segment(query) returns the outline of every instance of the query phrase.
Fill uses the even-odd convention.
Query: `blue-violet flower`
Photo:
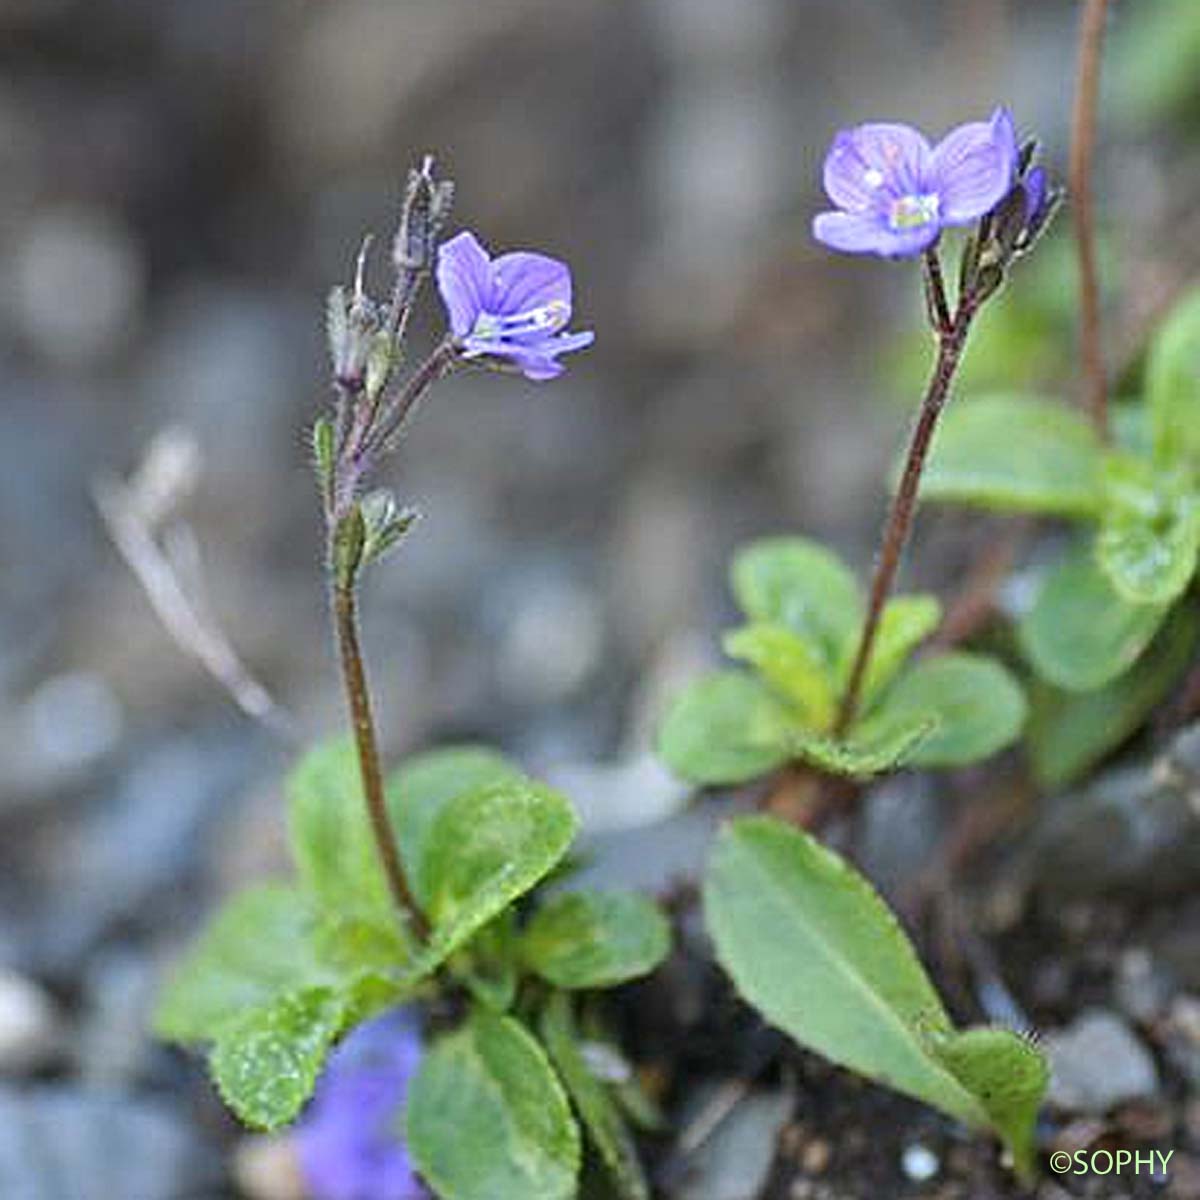
[[[572,315],[572,280],[567,264],[540,254],[524,252],[507,253],[493,260],[472,232],[463,232],[439,247],[437,283],[450,318],[451,331],[462,355],[467,359],[489,357],[508,359],[530,380],[555,379],[564,369],[557,356],[589,346],[595,338],[592,332],[564,333]]]
[[[418,1027],[411,1013],[401,1010],[360,1026],[335,1050],[318,1085],[315,1097],[295,1135],[304,1179],[316,1200],[428,1200],[428,1193],[418,1180],[403,1141],[403,1111],[410,1080],[419,1065],[421,1050]]]
[[[819,214],[813,222],[813,235],[829,248],[849,253],[871,253],[887,257],[916,257],[936,241],[943,227],[971,224],[995,208],[1012,188],[1019,155],[1013,118],[1008,108],[998,108],[988,121],[960,124],[933,147],[917,129],[899,123],[868,123],[837,134],[824,162],[824,188],[838,210]]]

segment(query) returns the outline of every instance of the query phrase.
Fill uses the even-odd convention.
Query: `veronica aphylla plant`
[[[700,784],[741,783],[795,762],[829,775],[864,777],[902,765],[949,768],[984,758],[1017,740],[1027,712],[1022,690],[1000,662],[958,650],[911,658],[941,621],[940,603],[931,595],[895,596],[894,583],[910,535],[928,455],[975,319],[1003,283],[1012,264],[1033,246],[1057,200],[1029,142],[1019,146],[1010,112],[999,108],[988,121],[964,123],[933,146],[915,128],[895,123],[872,123],[839,133],[825,159],[823,184],[835,208],[814,219],[815,238],[838,251],[920,260],[935,359],[887,517],[875,571],[866,595],[836,556],[813,540],[791,536],[762,539],[737,552],[730,583],[747,623],[725,636],[724,651],[749,669],[725,670],[691,685],[673,706],[661,730],[660,751],[677,773]],[[1003,1028],[956,1029],[896,918],[862,875],[809,834],[771,816],[734,819],[719,836],[704,886],[705,917],[719,960],[744,998],[801,1045],[942,1110],[972,1127],[992,1129],[1002,1137],[1020,1174],[1030,1175],[1034,1159],[1033,1121],[1048,1078],[1045,1061],[1027,1036]],[[947,286],[942,256],[946,233],[965,226],[955,294]]]
[[[289,835],[296,876],[234,895],[179,966],[161,999],[155,1024],[164,1038],[206,1047],[212,1075],[227,1105],[248,1125],[272,1130],[293,1122],[310,1098],[331,1048],[356,1027],[399,1006],[436,1000],[439,1017],[418,1034],[411,1007],[400,1033],[377,1032],[340,1064],[309,1118],[300,1143],[311,1185],[324,1196],[346,1195],[363,1179],[371,1195],[422,1194],[413,1172],[442,1200],[568,1200],[576,1194],[584,1129],[623,1198],[638,1200],[648,1193],[612,1078],[597,1072],[578,1018],[588,995],[651,972],[669,951],[668,923],[651,901],[630,893],[560,890],[531,899],[534,888],[563,863],[577,824],[570,802],[491,748],[469,745],[435,748],[384,771],[358,632],[358,589],[363,573],[403,542],[416,515],[373,481],[380,462],[406,430],[412,412],[441,380],[468,368],[500,370],[544,382],[562,373],[561,356],[591,344],[591,332],[569,333],[573,289],[567,265],[539,253],[490,255],[471,232],[443,241],[453,190],[427,163],[411,173],[391,257],[393,286],[382,302],[366,292],[364,250],[351,288],[335,288],[327,300],[333,404],[312,428],[312,447],[324,518],[330,604],[352,735],[314,748],[295,766],[287,782]],[[435,275],[448,318],[447,332],[416,366],[406,369],[406,337],[412,312],[428,276]]]

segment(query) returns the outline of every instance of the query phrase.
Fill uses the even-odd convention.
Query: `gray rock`
[[[1174,991],[1174,982],[1169,971],[1165,970],[1148,950],[1142,947],[1131,947],[1122,953],[1118,963],[1114,987],[1114,997],[1122,1012],[1133,1021],[1143,1024],[1151,1023],[1166,1010]]]
[[[154,1045],[147,1036],[155,994],[160,983],[160,975],[151,960],[130,950],[116,950],[98,955],[89,965],[84,982],[88,1002],[79,1035],[77,1048],[79,1071],[83,1081],[89,1084],[128,1084],[145,1073]]]
[[[1107,895],[1117,890],[1136,895],[1161,896],[1195,887],[1195,864],[1200,858],[1200,728],[1199,724],[1181,733],[1165,755],[1149,764],[1112,770],[1083,791],[1062,796],[1047,802],[1032,846],[1033,874],[1039,888],[1047,897]]]
[[[59,1058],[64,1046],[64,1031],[56,1006],[48,993],[33,981],[10,971],[0,971],[0,1074],[21,1074],[45,1067]]]
[[[788,1092],[760,1092],[752,1094],[737,1105],[695,1154],[688,1179],[677,1192],[678,1200],[756,1200],[765,1184],[775,1155],[779,1136],[793,1109],[793,1098]]]
[[[1052,1105],[1070,1112],[1102,1114],[1128,1101],[1153,1097],[1159,1090],[1158,1072],[1150,1053],[1121,1018],[1106,1010],[1095,1009],[1085,1012],[1067,1028],[1045,1035],[1044,1046],[1053,1070],[1047,1099]]]
[[[198,1200],[218,1188],[222,1173],[219,1157],[202,1141],[177,1109],[166,1103],[136,1098],[121,1091],[49,1086],[25,1090],[0,1087],[0,1194],[7,1200],[89,1200],[100,1197],[127,1200]]]
[[[901,774],[871,789],[864,799],[861,858],[865,872],[885,895],[894,900],[905,886],[910,886],[928,864],[942,834],[941,808],[935,787],[926,775]]]

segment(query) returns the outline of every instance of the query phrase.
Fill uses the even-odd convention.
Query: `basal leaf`
[[[739,551],[732,564],[731,585],[740,607],[754,623],[782,624],[791,628],[822,654],[827,668],[831,671],[839,662],[845,643],[856,634],[863,621],[863,604],[856,581],[842,562],[822,545],[801,537],[771,537],[754,542]]]
[[[1150,413],[1155,460],[1163,465],[1200,469],[1200,288],[1189,293],[1173,310],[1151,347],[1146,374],[1146,401]]]
[[[933,718],[937,727],[907,754],[907,762],[913,766],[948,767],[964,765],[987,757],[1017,741],[1026,717],[1026,704],[1022,690],[1011,674],[996,661],[977,655],[955,652],[924,660],[901,675],[863,725],[867,728],[873,721],[916,721]]]
[[[635,893],[591,891],[562,892],[542,905],[527,926],[522,937],[523,958],[530,968],[553,985],[568,989],[607,988],[650,973],[662,962],[670,951],[670,926],[655,903]]]
[[[793,705],[806,725],[816,729],[826,729],[832,723],[836,709],[836,696],[824,653],[811,644],[800,634],[783,624],[755,623],[730,632],[724,638],[724,650],[730,657],[751,665],[772,688]]]
[[[934,632],[941,619],[941,604],[933,595],[909,595],[896,597],[887,603],[882,614],[872,655],[863,684],[863,699],[867,705],[891,682],[918,645]],[[857,636],[848,647],[843,663],[842,684],[846,684],[858,646]]]
[[[1021,621],[1017,630],[1023,651],[1036,672],[1047,681],[1067,691],[1088,691],[1103,686],[1133,666],[1166,616],[1168,605],[1135,605],[1120,597],[1085,547],[1062,562],[1044,580],[1030,612]]]
[[[329,988],[310,988],[285,995],[267,1005],[249,1010],[223,1031],[210,1054],[210,1068],[223,1099],[242,1121],[254,1127],[271,1131],[291,1122],[312,1093],[327,1052],[344,1024],[345,1010],[342,996]]]
[[[675,701],[660,731],[658,749],[664,761],[678,776],[700,785],[734,784],[761,776],[795,757],[789,740],[798,718],[763,683],[743,671],[726,671],[707,676],[689,686]]]
[[[325,910],[395,922],[397,918],[369,822],[354,748],[350,739],[339,739],[320,745],[306,754],[288,778],[289,830],[292,853],[303,885]]]
[[[1043,787],[1053,789],[1072,784],[1137,731],[1187,669],[1196,650],[1200,622],[1191,605],[1179,605],[1135,666],[1102,688],[1083,693],[1064,692],[1043,683],[1033,688],[1030,695],[1032,707],[1027,739],[1033,774]]]
[[[618,1200],[649,1200],[650,1193],[633,1138],[619,1108],[605,1083],[593,1074],[580,1047],[570,1000],[566,994],[559,992],[552,995],[543,1014],[540,1029],[544,1045],[592,1142],[609,1173]]]
[[[158,1003],[154,1024],[159,1037],[184,1043],[214,1040],[224,1027],[250,1009],[272,1004],[284,996],[308,988],[331,985],[337,976],[317,957],[312,936],[316,920],[307,897],[294,888],[281,885],[266,885],[237,894],[224,907],[173,972]]]
[[[410,1087],[406,1121],[408,1146],[422,1175],[442,1200],[570,1200],[575,1194],[580,1158],[579,1132],[562,1088],[537,1041],[513,1018],[476,1013],[462,1029],[433,1043]]]
[[[438,814],[445,805],[456,797],[484,786],[524,778],[519,769],[501,754],[485,746],[468,744],[447,746],[410,757],[387,780],[388,804],[401,854],[415,895],[424,906],[429,901],[429,881],[424,877],[425,842]]]
[[[1006,1139],[1023,1170],[1029,1170],[1028,1150],[1040,1089],[1034,1089],[1024,1050],[1014,1052],[1001,1044],[1017,1035],[996,1032],[985,1041],[977,1031],[957,1034],[898,922],[864,878],[811,837],[771,817],[743,817],[731,823],[719,837],[704,887],[705,917],[721,963],[741,993],[764,1017],[803,1045],[838,1063],[934,1106],[974,1127],[992,1127]],[[1016,1088],[1011,1072],[1018,1060],[1022,1079]]]
[[[511,903],[545,877],[568,850],[578,824],[570,802],[552,789],[522,778],[492,784],[460,794],[445,804],[435,817],[425,839],[422,872],[428,891],[427,912],[434,929],[425,962],[444,960]]]
[[[969,504],[994,510],[1043,513],[1071,517],[1093,517],[1101,510],[1103,499],[1100,481],[1101,446],[1087,418],[1063,402],[1018,395],[978,398],[950,407],[941,420],[922,478],[921,494],[924,499]]]

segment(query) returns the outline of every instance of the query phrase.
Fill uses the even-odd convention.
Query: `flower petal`
[[[487,305],[489,312],[499,316],[514,316],[551,304],[564,304],[563,325],[569,318],[572,296],[572,284],[570,270],[564,262],[544,255],[528,252],[513,252],[500,256],[492,265],[492,283]]]
[[[831,249],[847,253],[870,253],[889,258],[914,257],[919,254],[937,239],[939,231],[937,223],[914,228],[895,230],[891,229],[882,217],[869,213],[825,212],[816,216],[813,222],[813,234],[816,239]]]
[[[852,212],[878,210],[897,195],[915,195],[925,192],[931,153],[929,143],[918,131],[902,123],[866,123],[838,133],[825,159],[823,180],[826,192],[835,205]]]
[[[964,124],[950,131],[933,150],[932,169],[934,186],[940,198],[940,216],[943,224],[969,224],[991,211],[1004,197],[1013,185],[1018,151],[1012,115],[1008,108],[998,108],[988,122],[975,122]]]
[[[472,232],[467,231],[440,245],[438,253],[437,284],[449,315],[452,333],[458,338],[466,337],[473,328],[489,297],[492,275],[492,265],[487,252]]]

